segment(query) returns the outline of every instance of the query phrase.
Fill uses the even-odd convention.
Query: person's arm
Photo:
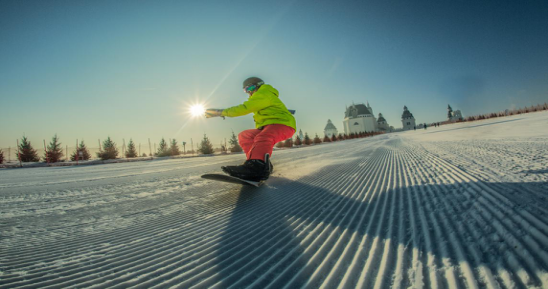
[[[240,105],[228,108],[222,111],[222,116],[235,117],[245,115],[254,112],[258,111],[267,107],[270,105],[270,101],[266,97],[262,97],[259,95],[252,97]]]

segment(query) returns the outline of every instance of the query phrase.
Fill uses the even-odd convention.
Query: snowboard
[[[259,182],[247,180],[242,179],[223,174],[205,174],[201,176],[202,178],[207,179],[224,182],[239,184],[244,185],[249,185],[257,187],[261,186],[264,182],[265,181],[259,181]]]

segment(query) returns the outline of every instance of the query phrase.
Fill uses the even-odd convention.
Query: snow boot
[[[224,172],[231,176],[243,179],[253,181],[263,181],[267,179],[270,175],[271,171],[271,167],[268,153],[265,156],[266,163],[265,161],[255,159],[251,160],[247,160],[243,165],[237,166],[223,166],[222,169]]]

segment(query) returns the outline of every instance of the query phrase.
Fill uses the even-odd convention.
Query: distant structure
[[[344,128],[344,132],[348,135],[352,133],[371,132],[377,131],[377,122],[373,114],[373,110],[367,102],[367,105],[363,104],[353,104],[349,107],[346,108],[345,117],[343,123]]]
[[[448,111],[448,121],[453,122],[462,121],[463,119],[462,115],[460,110],[453,111],[450,105],[449,104],[447,109]]]
[[[324,135],[330,138],[334,135],[334,136],[338,136],[338,132],[337,129],[333,124],[329,118],[326,126],[324,130]]]
[[[389,126],[386,120],[383,116],[382,113],[379,113],[377,120],[377,127],[378,131],[384,132],[388,132],[391,131]]]
[[[416,126],[415,119],[412,113],[408,110],[407,106],[404,106],[404,111],[402,115],[402,120],[403,130],[413,130]]]

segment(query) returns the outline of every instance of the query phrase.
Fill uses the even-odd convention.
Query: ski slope
[[[91,166],[36,168],[0,170],[0,288],[366,288],[548,288],[548,113],[542,112],[476,122],[457,124],[300,148],[274,151],[275,173],[262,188],[253,188],[201,179],[201,174],[219,171],[221,165],[242,163],[244,155],[217,156]]]

